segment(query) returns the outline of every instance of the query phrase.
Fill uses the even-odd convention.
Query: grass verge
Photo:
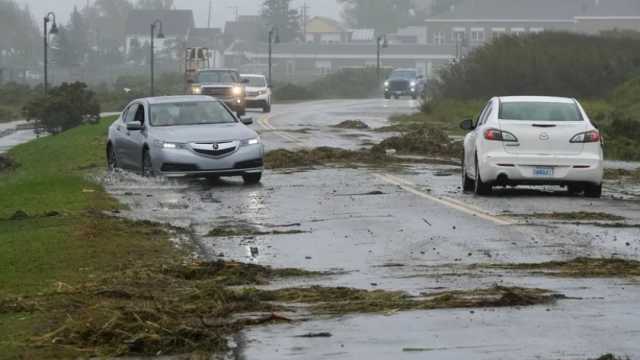
[[[560,212],[544,213],[522,214],[505,214],[512,217],[529,218],[534,218],[546,220],[569,221],[621,221],[626,219],[623,217],[607,213],[597,212],[585,212],[582,211],[578,212]]]
[[[569,261],[556,261],[540,263],[522,264],[494,264],[487,266],[490,268],[525,271],[539,273],[552,276],[572,278],[628,277],[635,277],[640,276],[640,261],[620,259],[612,259],[577,258]]]

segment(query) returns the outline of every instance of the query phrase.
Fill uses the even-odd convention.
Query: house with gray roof
[[[545,31],[573,31],[589,33],[597,33],[604,30],[619,29],[640,29],[640,1],[636,0],[462,0],[445,12],[426,19],[429,43],[434,44],[452,44],[458,46],[475,47],[504,34],[512,34],[535,33]]]
[[[195,22],[192,10],[147,10],[137,9],[129,12],[126,24],[125,35],[125,51],[127,55],[131,54],[149,46],[151,36],[150,31],[151,24],[158,19],[162,22],[162,30],[164,35],[164,39],[155,39],[155,46],[158,53],[177,58],[176,49],[187,40],[189,34],[194,27]]]

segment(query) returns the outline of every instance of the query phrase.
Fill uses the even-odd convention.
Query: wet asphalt
[[[580,256],[638,258],[640,247],[640,228],[606,228],[593,224],[576,224],[514,216],[518,214],[587,211],[621,215],[627,224],[640,224],[640,188],[609,182],[602,200],[571,197],[557,188],[500,190],[493,196],[482,198],[460,192],[460,171],[454,166],[421,164],[393,170],[357,168],[321,168],[267,172],[260,186],[244,186],[237,178],[214,183],[197,180],[151,180],[125,173],[110,174],[103,180],[108,190],[128,206],[127,217],[168,223],[192,230],[201,256],[210,259],[236,260],[278,267],[293,267],[332,272],[328,277],[273,283],[272,287],[319,285],[407,291],[413,294],[437,291],[489,287],[495,285],[537,287],[553,290],[570,297],[554,305],[519,308],[421,311],[381,315],[350,315],[337,318],[321,318],[292,324],[256,327],[246,330],[238,340],[243,359],[585,359],[611,352],[637,359],[640,355],[640,284],[637,279],[562,279],[513,271],[468,270],[470,264],[528,262],[571,259]],[[330,146],[358,149],[389,135],[366,130],[344,130],[331,127],[345,120],[362,120],[374,128],[386,125],[390,114],[415,112],[418,104],[409,100],[387,101],[377,99],[325,101],[274,106],[273,114],[252,113],[267,149]],[[300,230],[300,234],[214,238],[206,236],[212,228],[249,225],[261,230]],[[300,338],[295,336],[311,332],[330,332],[330,338]]]

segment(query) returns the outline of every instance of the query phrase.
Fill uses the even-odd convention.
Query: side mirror
[[[191,84],[190,85],[195,83],[195,80],[190,78],[191,79],[187,79],[187,84]]]
[[[127,130],[132,131],[139,131],[143,129],[143,124],[140,122],[132,121],[134,122],[128,122],[126,126]]]
[[[474,123],[472,119],[465,119],[467,120],[462,121],[460,125],[460,128],[464,130],[470,131],[475,129]]]
[[[242,79],[241,82],[241,83],[246,84],[250,83],[250,79],[244,78],[246,79]]]
[[[247,125],[252,125],[254,123],[253,118],[249,117],[241,117],[240,120],[243,124],[249,126]]]

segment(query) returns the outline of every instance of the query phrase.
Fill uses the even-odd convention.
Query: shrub
[[[79,82],[73,83],[64,83],[60,86],[51,89],[47,96],[41,95],[34,98],[26,105],[24,111],[28,120],[36,120],[50,133],[55,134],[72,128],[82,124],[85,120],[98,118],[100,113],[100,106],[97,101],[93,92],[87,89],[87,85]]]
[[[18,112],[13,108],[7,106],[1,105],[0,106],[0,122],[15,120],[19,117]]]

